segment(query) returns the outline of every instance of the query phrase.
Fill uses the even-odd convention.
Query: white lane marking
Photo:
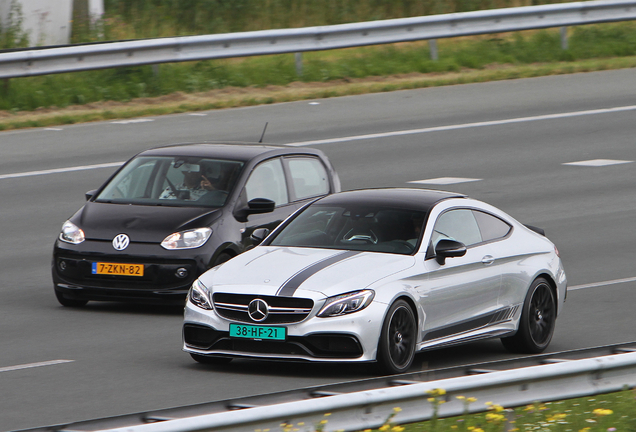
[[[585,289],[589,288],[593,288],[610,285],[625,283],[632,282],[636,282],[636,277],[629,278],[619,279],[613,280],[600,282],[580,285],[568,287],[568,291],[573,290]]]
[[[604,109],[589,110],[563,113],[516,118],[499,120],[452,125],[397,131],[345,137],[289,143],[285,145],[290,146],[295,146],[318,145],[354,141],[359,140],[385,138],[398,136],[455,130],[461,129],[502,125],[507,124],[556,119],[575,117],[588,115],[592,115],[631,111],[636,110],[636,105],[631,106],[627,106]]]
[[[313,101],[315,102],[310,102],[307,104],[312,105],[321,105],[319,104],[321,103],[317,102]]]
[[[49,131],[61,131],[64,129],[60,128],[44,128],[44,130]]]
[[[124,162],[114,162],[112,163],[108,163],[92,165],[80,166],[64,168],[46,170],[26,172],[9,174],[0,175],[0,180],[4,179],[25,177],[34,176],[44,175],[58,173],[63,173],[76,171],[96,169],[103,168],[108,168],[117,167],[121,166]]]
[[[207,114],[205,113],[190,113],[187,115],[192,116],[207,116]]]
[[[49,361],[34,363],[20,365],[5,367],[0,367],[0,373],[3,372],[13,371],[30,368],[40,367],[60,364],[74,362],[74,360],[53,360]]]
[[[144,118],[140,118],[138,119],[120,120],[111,122],[111,124],[130,124],[137,123],[152,122],[155,120],[153,119]]]
[[[446,185],[462,183],[471,182],[481,181],[482,179],[467,178],[445,177],[439,177],[441,178],[425,179],[427,180],[410,181],[407,183],[418,184],[427,184]]]
[[[581,161],[575,162],[563,163],[563,165],[579,166],[598,167],[622,164],[632,163],[634,161],[622,160],[600,159],[596,159],[592,160]]]

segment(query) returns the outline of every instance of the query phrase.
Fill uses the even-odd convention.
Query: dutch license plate
[[[118,263],[92,262],[92,274],[105,275],[137,276],[144,276],[144,265],[136,264]]]
[[[230,337],[270,340],[286,340],[286,327],[279,327],[259,326],[238,324],[230,323]]]

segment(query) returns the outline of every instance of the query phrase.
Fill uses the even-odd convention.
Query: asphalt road
[[[81,310],[60,307],[53,294],[49,265],[53,242],[66,218],[82,205],[85,191],[96,188],[114,171],[113,167],[72,170],[68,168],[119,162],[146,148],[176,142],[208,140],[256,141],[269,121],[265,141],[273,143],[312,143],[325,151],[339,171],[344,189],[386,186],[407,186],[408,182],[449,177],[476,180],[443,185],[418,185],[461,192],[496,205],[523,222],[542,227],[561,250],[571,288],[549,352],[636,340],[636,268],[634,264],[636,237],[636,161],[636,126],[636,69],[405,91],[211,112],[206,115],[174,115],[123,123],[110,122],[0,133],[0,226],[2,230],[0,246],[0,395],[0,430],[14,430],[218,400],[372,376],[371,369],[338,365],[297,365],[241,361],[215,368],[195,364],[181,348],[181,310],[94,302]],[[510,357],[496,340],[417,355],[413,370]],[[604,166],[563,165],[571,162],[605,159],[625,162]],[[38,366],[37,362],[68,361]]]

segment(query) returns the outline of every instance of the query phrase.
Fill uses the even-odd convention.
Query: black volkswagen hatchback
[[[280,147],[257,144],[203,144],[174,145],[147,150],[130,159],[99,189],[86,193],[87,203],[64,223],[53,252],[52,273],[56,297],[63,306],[81,307],[91,300],[108,301],[112,300],[152,303],[183,303],[192,282],[207,269],[228,260],[252,246],[251,234],[257,228],[272,229],[298,208],[317,197],[340,191],[340,181],[330,162],[321,151],[307,148]]]

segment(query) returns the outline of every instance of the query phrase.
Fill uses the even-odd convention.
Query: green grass
[[[378,430],[386,432],[538,432],[636,432],[636,393],[633,389],[619,392],[554,402],[536,403],[513,409],[504,409],[500,406],[494,405],[486,401],[469,401],[464,399],[465,406],[481,403],[484,408],[490,407],[487,412],[479,414],[467,414],[457,417],[438,419],[406,425],[398,425],[391,423],[392,418]],[[444,396],[432,395],[429,403],[439,406]],[[400,411],[399,407],[395,407],[395,415]]]
[[[577,27],[571,31],[568,50],[561,50],[558,31],[548,30],[520,34],[444,40],[439,42],[439,61],[431,60],[427,43],[411,43],[322,52],[305,53],[303,63],[303,76],[297,77],[293,55],[277,55],[225,60],[164,64],[154,70],[151,66],[126,68],[12,79],[8,85],[0,86],[0,110],[29,111],[42,107],[66,107],[70,105],[81,105],[99,101],[129,101],[135,98],[156,97],[177,92],[194,93],[230,87],[249,88],[262,88],[270,85],[285,86],[293,82],[326,82],[413,73],[434,74],[472,70],[483,70],[498,65],[520,66],[541,63],[571,63],[576,61],[636,55],[636,24],[626,23]]]

